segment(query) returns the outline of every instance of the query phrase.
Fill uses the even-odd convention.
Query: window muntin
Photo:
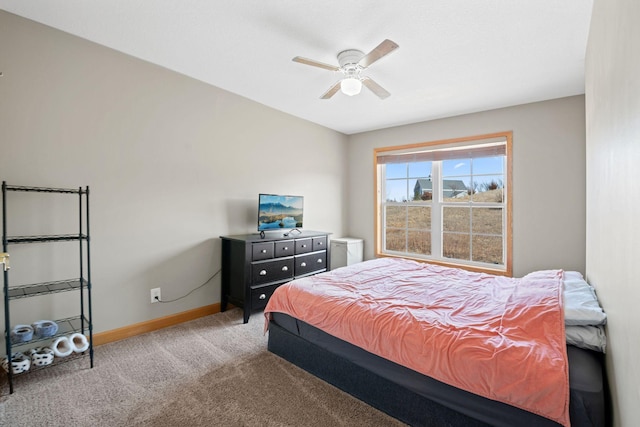
[[[485,136],[402,147],[392,147],[376,150],[376,176],[379,212],[376,229],[376,254],[423,259],[481,270],[511,274],[511,237],[509,183],[511,178],[509,165],[511,133],[503,133]],[[379,197],[382,191],[386,194],[384,198]]]

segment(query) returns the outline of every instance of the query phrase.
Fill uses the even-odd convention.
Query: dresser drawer
[[[326,235],[321,237],[315,237],[312,239],[312,243],[313,251],[324,250],[326,249],[327,245],[327,239]]]
[[[287,240],[285,241],[279,241],[275,242],[275,250],[274,257],[281,257],[290,256],[294,255],[294,240]]]
[[[313,243],[312,238],[302,238],[304,239],[299,239],[295,240],[295,252],[296,254],[300,254],[307,253],[313,251]]]
[[[252,309],[259,309],[265,307],[269,299],[272,295],[276,288],[282,284],[280,283],[277,284],[269,285],[259,287],[251,288],[251,305]]]
[[[258,262],[252,264],[252,282],[255,284],[263,284],[280,280],[284,280],[293,277],[294,271],[294,257],[288,257],[290,258],[276,259],[270,261]]]
[[[273,242],[263,242],[261,243],[254,243],[252,246],[252,260],[255,261],[273,258],[274,254],[274,246]]]
[[[326,269],[326,251],[321,251],[308,254],[309,255],[296,256],[295,261],[295,275],[299,276]]]

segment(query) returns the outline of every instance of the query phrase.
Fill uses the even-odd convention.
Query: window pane
[[[411,253],[426,255],[431,255],[431,233],[427,231],[410,230],[408,233],[408,252]]]
[[[504,156],[497,156],[493,157],[477,158],[473,159],[473,175],[486,174],[495,174],[502,175],[504,172]]]
[[[504,187],[503,175],[474,175],[475,180],[478,186],[478,191],[482,192],[487,191],[498,189]]]
[[[387,202],[407,202],[407,179],[400,179],[398,180],[387,180],[386,182],[385,189],[386,193],[385,197]]]
[[[488,175],[486,176],[474,176],[474,180],[477,185],[477,192],[472,199],[477,202],[488,202],[503,203],[503,191],[504,183],[502,175]]]
[[[442,174],[444,178],[455,176],[470,175],[471,173],[471,159],[454,159],[452,160],[446,160],[442,161],[442,166],[443,170]]]
[[[503,264],[503,245],[501,236],[485,236],[482,235],[478,236],[473,236],[472,240],[473,244],[473,261],[495,264]]]
[[[473,224],[472,229],[472,234],[492,234],[500,236],[502,235],[502,208],[473,208],[472,213]]]
[[[412,229],[431,230],[431,206],[409,206],[408,209],[408,227]]]
[[[472,197],[474,202],[491,203],[495,203],[502,204],[504,200],[504,192],[503,194],[504,189],[500,188],[501,189],[497,189],[483,192],[479,192],[475,193]]]
[[[418,178],[420,177],[429,178],[431,175],[432,162],[416,162],[414,163],[409,163],[408,173],[408,177]]]
[[[463,177],[448,179],[444,179],[442,182],[442,193],[443,201],[450,202],[462,202],[460,201],[469,202],[469,189],[471,186],[471,176],[467,176]]]
[[[452,258],[463,260],[470,260],[470,236],[465,234],[443,233],[443,257]]]
[[[386,206],[385,219],[385,227],[400,228],[406,228],[407,222],[407,211],[405,206]]]
[[[387,179],[398,178],[407,178],[407,163],[399,163],[397,164],[385,164],[385,175]]]
[[[413,201],[429,201],[433,199],[433,188],[431,179],[427,178],[421,179],[416,179],[413,189]]]
[[[470,233],[470,220],[471,210],[467,207],[443,207],[443,231],[455,232]]]
[[[406,234],[405,230],[387,229],[385,232],[385,249],[391,251],[395,251],[406,252]]]

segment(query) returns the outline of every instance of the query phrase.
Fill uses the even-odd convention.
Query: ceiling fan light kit
[[[362,82],[357,78],[350,77],[343,79],[340,83],[341,91],[348,96],[353,96],[359,94],[361,90],[362,86]]]
[[[338,62],[341,66],[336,66],[297,56],[293,58],[293,61],[307,65],[313,66],[333,71],[339,71],[345,76],[326,91],[321,97],[321,99],[329,99],[340,89],[345,95],[352,96],[359,94],[363,84],[381,99],[387,98],[391,94],[368,76],[361,76],[362,72],[375,62],[397,49],[399,46],[394,42],[387,39],[367,54],[355,49],[351,49],[342,51],[337,55]]]

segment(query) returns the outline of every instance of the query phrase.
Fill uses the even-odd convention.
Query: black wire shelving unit
[[[71,241],[79,241],[79,277],[69,279],[39,283],[10,286],[9,277],[9,268],[3,265],[4,281],[5,340],[7,355],[12,355],[14,350],[26,351],[30,348],[45,345],[46,341],[54,340],[59,337],[78,332],[88,336],[89,346],[85,352],[64,358],[54,358],[53,364],[40,367],[32,366],[27,372],[15,375],[9,365],[7,373],[10,394],[14,392],[14,377],[19,376],[42,369],[47,368],[88,356],[90,360],[90,368],[94,367],[93,333],[91,291],[90,236],[89,229],[89,187],[75,189],[40,187],[34,187],[10,185],[3,181],[2,186],[2,251],[8,254],[10,245]],[[32,192],[77,195],[79,215],[78,220],[78,234],[71,234],[22,236],[8,236],[7,231],[8,227],[7,212],[8,192]],[[71,291],[78,292],[80,297],[79,306],[79,315],[62,319],[54,320],[58,325],[58,329],[55,335],[45,338],[34,338],[25,342],[15,343],[11,341],[11,325],[10,302],[16,299],[27,298]]]

